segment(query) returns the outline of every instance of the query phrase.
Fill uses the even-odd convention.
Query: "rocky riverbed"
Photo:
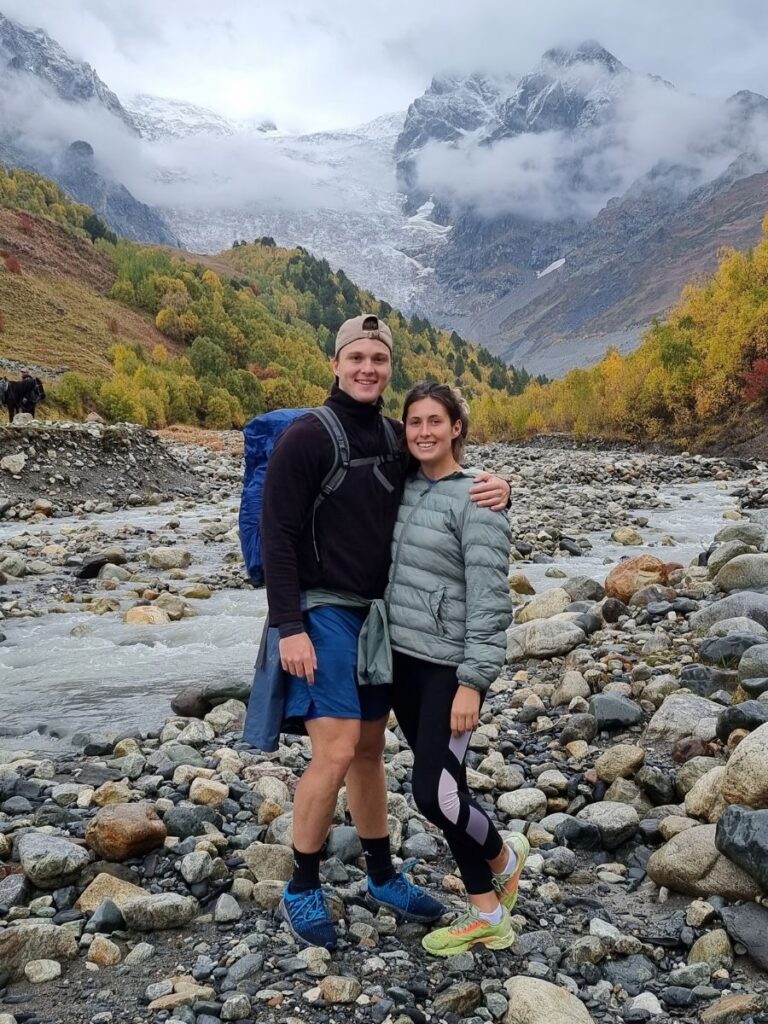
[[[0,1024],[52,1021],[254,1021],[493,1022],[516,1024],[640,1021],[768,1022],[768,696],[768,540],[761,508],[766,468],[679,455],[492,445],[473,451],[471,461],[510,475],[513,487],[511,585],[518,608],[503,675],[493,686],[469,754],[469,783],[503,830],[526,829],[534,850],[522,879],[514,949],[432,961],[419,946],[422,929],[367,906],[358,839],[348,822],[342,793],[322,868],[342,938],[338,951],[299,950],[273,911],[291,867],[292,792],[309,755],[305,739],[287,736],[276,755],[259,755],[239,740],[264,594],[243,586],[235,526],[240,465],[236,455],[192,446],[169,446],[138,431],[135,443],[156,448],[174,469],[143,492],[131,483],[105,494],[100,448],[81,491],[48,497],[32,456],[17,472],[0,524],[0,633],[0,697],[9,709],[0,741]],[[410,798],[410,754],[392,720],[386,751],[393,847],[401,860],[415,859],[412,876],[459,909],[463,892],[440,837],[417,813]],[[69,711],[58,696],[69,675],[86,673],[99,717],[86,715],[87,694]],[[140,671],[120,700],[108,691],[109,674],[127,672],[132,660]],[[195,483],[195,495],[174,489],[176,474]],[[62,428],[48,428],[46,445],[57,448]],[[198,668],[213,640],[221,642],[210,662]],[[129,439],[119,464],[131,467]],[[46,672],[33,676],[37,650]]]

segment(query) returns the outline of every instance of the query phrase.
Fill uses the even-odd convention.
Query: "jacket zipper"
[[[428,494],[436,485],[427,488],[421,494],[418,500],[411,510],[403,524],[398,541],[393,562],[392,573],[392,583],[394,584],[400,557],[401,550],[405,535],[406,530],[412,518],[421,505]],[[387,602],[387,610],[389,610],[389,602]]]

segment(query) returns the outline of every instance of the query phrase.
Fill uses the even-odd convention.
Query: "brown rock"
[[[100,785],[93,795],[93,803],[100,807],[120,803],[129,803],[132,795],[130,787],[125,781],[114,781],[110,780]]]
[[[643,764],[645,757],[645,751],[639,746],[628,744],[614,744],[598,757],[595,764],[596,777],[611,784],[618,778],[631,778]]]
[[[728,750],[732,752],[738,745],[738,744],[750,734],[749,730],[743,729],[735,729],[730,734],[727,741]]]
[[[750,1014],[758,1013],[768,1006],[768,997],[764,994],[751,993],[753,994],[725,996],[702,1012],[700,1019],[701,1024],[739,1024]]]
[[[672,757],[679,764],[683,764],[695,757],[711,756],[712,752],[712,748],[710,744],[701,738],[692,736],[686,736],[674,743],[672,750]]]
[[[123,621],[128,624],[149,625],[162,625],[170,623],[171,619],[167,612],[161,608],[153,606],[143,605],[138,605],[126,611],[123,617]]]
[[[354,977],[328,975],[320,980],[320,988],[323,998],[330,1003],[351,1003],[355,1001],[362,991],[361,983]]]
[[[91,913],[96,910],[105,899],[110,899],[119,909],[127,899],[146,895],[145,891],[138,886],[105,873],[100,873],[96,877],[80,896],[75,905],[76,909]]]
[[[637,591],[651,584],[659,584],[666,585],[668,581],[668,575],[667,570],[663,562],[653,556],[645,554],[621,561],[608,575],[605,582],[605,588],[607,596],[616,598],[626,604]]]
[[[726,768],[722,766],[712,769],[696,781],[685,797],[685,809],[688,817],[699,818],[711,823],[716,823],[726,808],[726,804],[723,798],[722,789]]]
[[[193,779],[190,787],[189,794],[190,798],[194,803],[209,806],[217,806],[229,797],[229,787],[227,784],[201,777]]]
[[[141,855],[162,845],[167,833],[166,828],[151,805],[142,802],[134,804],[116,804],[101,808],[89,824],[85,834],[86,843],[102,858],[112,861],[121,861]]]
[[[87,956],[87,960],[102,966],[113,966],[119,964],[123,958],[119,946],[102,934],[96,934],[89,948]]]
[[[728,934],[724,929],[716,929],[701,936],[695,941],[689,953],[688,963],[703,962],[708,964],[713,972],[722,969],[730,970],[733,966],[733,951]]]

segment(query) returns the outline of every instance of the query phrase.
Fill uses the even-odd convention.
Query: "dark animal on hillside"
[[[9,422],[13,421],[16,413],[21,412],[30,413],[34,418],[36,405],[45,399],[46,395],[40,378],[25,377],[18,381],[6,381],[7,385],[4,389],[0,387],[0,394],[4,403],[8,407]]]

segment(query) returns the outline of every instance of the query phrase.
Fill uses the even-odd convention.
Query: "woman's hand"
[[[458,736],[468,731],[473,731],[479,723],[479,713],[481,701],[481,696],[478,691],[470,687],[459,685],[457,692],[452,704],[450,725],[453,736]]]

